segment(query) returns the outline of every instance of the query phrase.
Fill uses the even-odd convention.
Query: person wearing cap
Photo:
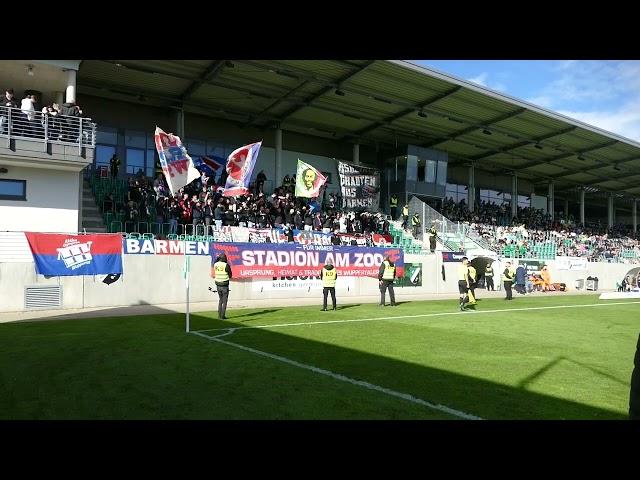
[[[459,305],[460,311],[465,311],[465,304],[469,302],[469,296],[468,296],[470,281],[469,275],[468,258],[464,256],[461,263],[458,267],[457,274],[459,289]]]
[[[226,255],[222,252],[217,258],[211,269],[211,276],[214,280],[219,297],[218,314],[218,319],[222,320],[226,319],[226,310],[229,293],[229,283],[232,278],[232,271],[230,265],[228,264]]]
[[[505,300],[512,300],[512,287],[515,276],[515,272],[511,265],[511,262],[507,261],[505,270],[503,272],[502,279],[506,294]]]
[[[379,278],[379,286],[381,294],[380,307],[385,307],[385,295],[387,288],[389,291],[391,306],[396,306],[395,297],[393,286],[393,283],[396,276],[396,268],[394,264],[390,259],[389,255],[387,255],[381,265],[379,271],[378,280]]]
[[[333,265],[331,259],[327,259],[327,260],[321,271],[321,277],[323,285],[323,307],[321,311],[327,311],[327,300],[328,294],[332,294],[331,295],[333,310],[336,310],[336,301],[335,288],[337,277],[337,273],[336,269]]]

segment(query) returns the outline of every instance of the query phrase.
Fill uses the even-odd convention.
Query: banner
[[[284,292],[292,290],[321,293],[323,288],[322,281],[319,276],[304,277],[292,276],[283,277],[274,277],[269,280],[255,280],[251,282],[253,292]],[[339,276],[335,287],[337,291],[344,290],[346,293],[355,287],[355,277]]]
[[[320,194],[320,189],[327,179],[324,175],[315,168],[299,159],[298,158],[296,180],[295,195],[296,197],[317,198]]]
[[[337,235],[340,240],[342,245],[351,246],[351,245],[360,246],[367,246],[368,242],[366,236],[362,234],[355,234],[339,233]]]
[[[558,270],[565,270],[582,271],[587,270],[588,266],[588,262],[586,258],[582,257],[569,257],[557,256],[555,260],[554,267]]]
[[[464,252],[447,252],[443,251],[442,254],[442,258],[443,262],[461,262],[463,257],[465,256]]]
[[[190,183],[195,179],[200,178],[200,174],[194,166],[191,158],[188,154],[179,137],[172,134],[167,134],[163,130],[156,126],[154,139],[160,162],[163,171],[170,190],[173,195],[181,188]]]
[[[538,260],[527,260],[519,259],[516,266],[515,265],[514,270],[519,266],[525,267],[527,275],[539,274],[542,266],[546,264],[546,262]],[[509,261],[509,259],[505,257],[504,261]],[[514,263],[512,259],[512,265]]]
[[[362,209],[370,211],[379,211],[380,181],[380,170],[342,162],[338,162],[338,170],[340,181],[340,186],[342,197],[343,208],[350,209]]]
[[[213,242],[211,249],[212,263],[219,254],[225,253],[233,272],[234,278],[258,278],[265,277],[270,278],[284,276],[318,276],[323,265],[330,259],[340,275],[362,277],[362,276],[377,277],[380,265],[387,254],[396,265],[398,278],[404,275],[404,255],[402,249],[371,248],[285,244],[229,244]]]
[[[217,177],[221,169],[226,162],[225,159],[218,157],[214,156],[210,157],[206,156],[201,156],[193,158],[193,163],[196,169],[200,171],[205,173],[209,177]]]
[[[125,254],[172,255],[194,255],[209,256],[211,243],[202,241],[161,240],[155,239],[129,239],[122,239],[122,246]]]
[[[25,232],[25,236],[28,242],[35,261],[36,272],[43,275],[54,276],[73,276],[123,273],[122,260],[122,238],[119,234],[87,235],[52,234]]]
[[[226,170],[228,174],[223,195],[224,197],[244,195],[249,193],[248,187],[254,167],[258,157],[262,141],[251,144],[241,147],[233,151],[229,156],[227,161]]]

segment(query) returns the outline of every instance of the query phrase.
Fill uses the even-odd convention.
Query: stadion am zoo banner
[[[302,277],[317,276],[325,262],[330,259],[340,275],[344,276],[365,277],[377,277],[379,267],[387,254],[397,267],[397,276],[401,278],[404,274],[404,255],[401,249],[370,247],[349,247],[289,244],[211,243],[212,263],[219,254],[225,253],[232,269],[234,278],[267,278],[297,276]]]
[[[350,209],[363,209],[369,211],[379,211],[380,183],[380,172],[378,169],[361,166],[338,161],[338,168],[341,193],[343,201],[343,208]]]

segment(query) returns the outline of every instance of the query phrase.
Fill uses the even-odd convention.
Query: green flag
[[[296,178],[296,183],[295,196],[300,197],[315,198],[320,195],[320,189],[327,179],[314,167],[298,159]]]

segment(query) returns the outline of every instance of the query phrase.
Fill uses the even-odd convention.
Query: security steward
[[[421,223],[420,218],[418,213],[415,213],[411,220],[411,222],[413,229],[413,234],[416,239],[419,236]]]
[[[434,254],[436,247],[436,242],[437,232],[436,228],[434,224],[433,223],[429,231],[429,236],[430,252]]]
[[[506,300],[512,300],[512,287],[515,276],[515,271],[512,267],[510,262],[506,262],[506,267],[502,275],[503,284],[505,289],[506,295]]]
[[[465,311],[465,304],[468,303],[469,299],[468,295],[470,282],[469,276],[468,259],[466,256],[462,258],[462,262],[458,267],[457,275],[459,288],[459,294],[460,298],[459,307],[461,311]]]
[[[394,192],[390,198],[390,212],[393,220],[397,219],[397,209],[399,201],[398,197]]]
[[[487,264],[485,268],[485,270],[484,274],[486,287],[487,291],[495,291],[494,282],[493,280],[494,272],[492,267],[491,264]]]
[[[391,306],[396,306],[393,284],[394,280],[396,277],[396,267],[387,254],[380,267],[378,276],[381,295],[381,299],[379,307],[385,307],[385,295],[387,288],[389,291]]]
[[[405,204],[402,210],[402,213],[403,221],[401,226],[405,231],[408,227],[409,213],[409,208],[408,204]]]
[[[321,277],[323,285],[323,307],[321,311],[327,311],[327,299],[329,292],[331,295],[333,310],[336,310],[336,303],[335,288],[337,276],[337,272],[330,259],[328,259],[326,263],[323,267],[321,271]]]
[[[222,320],[226,319],[226,311],[229,292],[229,283],[232,278],[232,271],[230,265],[228,264],[226,255],[222,252],[217,258],[211,269],[211,277],[214,279],[219,297],[218,314],[218,319]]]
[[[476,305],[475,289],[477,280],[477,272],[475,268],[468,262],[469,280],[469,293],[470,305]]]

